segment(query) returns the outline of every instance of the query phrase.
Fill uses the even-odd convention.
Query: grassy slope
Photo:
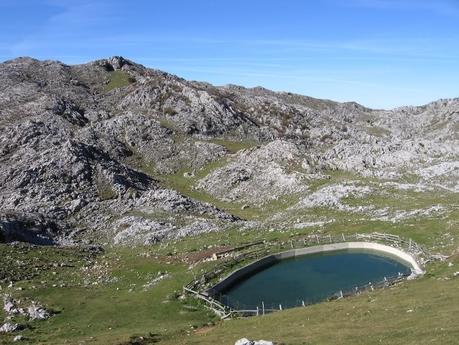
[[[206,176],[211,172],[216,169],[223,166],[228,163],[228,158],[224,157],[216,161],[210,163],[195,172],[195,177],[184,177],[184,173],[190,169],[181,170],[174,174],[170,175],[155,175],[151,173],[149,174],[157,179],[164,187],[176,190],[181,193],[194,199],[212,204],[219,208],[244,219],[251,220],[255,220],[270,215],[274,212],[281,210],[292,204],[292,200],[297,200],[297,197],[291,196],[267,203],[261,207],[256,207],[252,206],[248,208],[242,209],[243,202],[228,202],[219,200],[211,195],[202,190],[192,188],[198,180]]]
[[[417,281],[405,282],[398,286],[338,301],[319,304],[310,307],[294,309],[261,317],[223,322],[217,327],[204,334],[195,334],[191,337],[178,337],[164,342],[164,344],[233,344],[238,337],[247,337],[251,339],[269,339],[280,343],[292,345],[309,344],[406,344],[456,344],[459,336],[459,328],[454,317],[459,311],[459,304],[455,302],[459,294],[459,278],[451,278],[452,270],[445,270],[445,263],[429,269],[437,274],[428,276]],[[451,280],[443,280],[446,276]],[[457,258],[454,263],[459,264]]]
[[[106,253],[90,259],[80,253],[46,248],[35,248],[20,256],[24,264],[18,267],[10,258],[23,250],[4,245],[0,245],[2,267],[9,266],[10,278],[20,276],[33,258],[39,256],[38,275],[16,283],[14,288],[23,287],[22,291],[12,290],[15,296],[36,299],[60,313],[47,321],[30,322],[31,329],[22,332],[34,344],[121,344],[134,335],[158,334],[155,339],[165,344],[233,344],[238,337],[266,338],[289,344],[368,344],[380,342],[394,344],[418,344],[422,343],[453,344],[458,335],[459,329],[452,315],[458,312],[459,304],[453,302],[459,298],[459,278],[452,278],[452,274],[459,266],[459,259],[455,259],[453,267],[447,267],[447,263],[435,263],[428,267],[429,274],[420,280],[404,283],[398,287],[363,295],[337,302],[323,303],[308,308],[291,310],[256,319],[219,322],[194,300],[179,301],[173,295],[199,271],[213,263],[198,264],[192,272],[187,270],[189,265],[181,260],[183,253],[194,253],[212,245],[222,246],[230,244],[246,243],[258,239],[288,239],[295,232],[241,232],[235,230],[220,234],[208,234],[144,248],[108,248]],[[167,271],[171,277],[146,290],[142,286],[161,272]],[[352,232],[384,230],[383,224],[373,227],[367,224],[355,227]],[[196,334],[191,330],[217,321],[217,326],[204,334]],[[428,220],[418,220],[418,225],[423,233],[434,225]],[[434,236],[419,236],[430,248],[438,242]],[[406,225],[394,224],[390,230],[395,233],[403,233]],[[54,262],[70,262],[76,267],[53,267]],[[445,225],[449,220],[437,220],[438,231],[444,231]],[[111,283],[93,284],[98,276],[109,279]],[[339,233],[342,229],[331,225],[324,232]],[[0,336],[0,344],[6,344],[11,340],[11,336]],[[447,254],[454,247],[449,245],[441,250]],[[69,287],[58,287],[62,281],[68,282]],[[83,271],[84,266],[93,267]],[[172,253],[182,254],[175,257]]]
[[[60,313],[47,321],[28,322],[30,328],[22,332],[31,344],[119,344],[127,342],[131,336],[154,334],[149,343],[157,341],[162,344],[233,344],[236,339],[243,337],[272,339],[284,344],[457,344],[459,329],[453,316],[459,311],[459,278],[452,278],[452,273],[459,270],[459,260],[455,258],[453,267],[447,267],[446,263],[429,264],[427,277],[418,280],[404,283],[396,287],[335,302],[318,304],[310,307],[290,310],[263,317],[245,320],[219,321],[194,300],[179,301],[174,294],[197,273],[213,264],[201,263],[189,271],[189,264],[181,260],[186,253],[193,254],[208,247],[234,245],[262,239],[288,240],[290,236],[315,232],[337,234],[379,231],[393,233],[412,238],[431,249],[447,254],[458,247],[459,239],[459,215],[457,195],[391,191],[390,195],[372,195],[363,199],[347,199],[346,203],[354,205],[376,204],[380,207],[395,207],[407,210],[442,203],[452,206],[453,211],[442,217],[415,218],[396,223],[372,221],[362,215],[323,208],[307,210],[305,216],[314,219],[326,216],[336,221],[321,228],[297,229],[283,232],[230,230],[224,233],[208,234],[144,248],[107,248],[105,253],[94,258],[78,251],[43,248],[26,249],[0,245],[0,271],[4,292],[12,292],[14,296],[38,300]],[[194,198],[211,203],[247,219],[261,219],[286,208],[296,202],[297,197],[287,198],[260,208],[241,209],[240,205],[221,202],[202,192],[191,189],[191,185],[217,167],[226,163],[222,160],[210,164],[197,172],[194,178],[184,178],[182,172],[167,176],[156,176],[162,183]],[[319,180],[310,185],[311,192],[327,184],[355,180],[356,176],[334,171],[329,180]],[[146,291],[143,286],[160,272],[166,271],[172,276]],[[56,262],[70,262],[74,267],[53,267]],[[13,337],[0,335],[0,344],[8,344]],[[12,289],[4,289],[9,280],[19,280]],[[112,282],[93,285],[99,276]],[[194,332],[194,328],[210,324],[217,325]],[[29,267],[34,265],[38,269],[31,274]],[[60,287],[63,281],[67,287]]]
[[[135,81],[127,72],[123,71],[114,71],[110,72],[110,79],[108,83],[104,86],[104,91],[106,91],[107,92],[116,88],[127,86],[133,82]]]
[[[12,289],[3,288],[2,292],[11,293],[17,298],[29,300],[37,300],[58,313],[47,321],[38,321],[26,322],[29,328],[20,333],[29,339],[24,343],[37,344],[117,344],[128,340],[130,336],[137,334],[146,335],[150,332],[162,336],[187,330],[204,324],[213,320],[215,316],[201,308],[196,308],[197,302],[193,300],[179,301],[175,296],[175,291],[181,291],[182,286],[192,278],[192,274],[187,271],[187,265],[166,255],[148,257],[148,253],[154,253],[160,249],[159,248],[117,248],[99,256],[91,263],[85,258],[70,250],[66,252],[66,258],[71,260],[75,267],[69,268],[54,267],[53,263],[59,263],[60,250],[50,250],[46,248],[32,248],[29,252],[29,257],[25,256],[21,260],[31,266],[34,256],[42,256],[39,274],[27,280],[19,279]],[[167,272],[171,276],[150,288],[143,286],[157,276],[158,272]],[[10,246],[0,245],[2,266],[7,256],[11,256],[12,252]],[[21,277],[21,266],[10,265],[10,272],[16,271],[14,277]],[[8,344],[13,337],[0,334],[0,344]],[[65,287],[59,286],[63,280],[67,283]],[[105,278],[110,279],[112,283],[104,283]]]

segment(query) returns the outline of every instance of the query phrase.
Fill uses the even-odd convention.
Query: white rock
[[[18,335],[14,337],[13,340],[14,342],[21,341],[25,338],[21,335]]]
[[[0,333],[11,333],[17,330],[18,330],[19,326],[18,324],[15,324],[7,322],[8,323],[3,324],[0,328]]]
[[[28,307],[27,312],[28,315],[31,320],[45,320],[49,318],[51,316],[49,312],[45,309],[43,307],[32,304],[32,305]]]
[[[126,216],[114,223],[114,228],[119,230],[118,231],[113,240],[115,244],[129,245],[138,244],[149,245],[160,241],[164,239],[169,239],[176,238],[221,230],[221,227],[214,221],[210,219],[198,219],[182,226],[178,227],[171,223],[167,223],[135,216]]]
[[[145,289],[153,287],[161,281],[170,277],[171,276],[167,273],[158,272],[158,276],[150,281],[144,285],[143,286]]]
[[[446,212],[446,208],[441,205],[434,205],[428,208],[409,210],[411,211],[403,211],[399,210],[388,214],[385,209],[379,209],[374,211],[372,220],[386,221],[394,223],[401,221],[406,219],[419,217],[440,216]]]
[[[4,301],[4,308],[3,306],[4,311],[8,314],[18,314],[19,312],[19,311],[14,302],[15,301],[10,298],[5,298]]]
[[[342,203],[342,199],[351,196],[361,198],[372,192],[372,188],[368,186],[362,186],[356,185],[353,181],[341,184],[334,184],[326,186],[312,193],[301,200],[295,208],[307,208],[324,207],[337,209],[347,211],[365,211],[364,209],[360,209]]]
[[[241,338],[235,342],[235,345],[274,345],[274,343],[270,341],[261,340],[255,341],[248,340],[247,338]]]
[[[450,161],[448,162],[442,162],[438,164],[421,169],[417,170],[418,175],[422,176],[423,178],[428,179],[436,177],[450,173],[454,171],[458,171],[459,169],[459,161]]]
[[[282,140],[276,140],[268,144],[252,149],[239,151],[229,163],[222,167],[216,169],[206,176],[199,180],[196,187],[205,191],[223,201],[236,201],[247,203],[251,205],[260,205],[271,200],[276,200],[281,196],[293,193],[305,192],[309,189],[304,182],[308,175],[297,171],[292,171],[289,166],[292,161],[302,164],[301,152],[295,144]]]

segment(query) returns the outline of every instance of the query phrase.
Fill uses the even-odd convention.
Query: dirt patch
[[[212,331],[212,330],[216,328],[216,326],[206,326],[195,330],[194,333],[199,335],[203,335],[208,333]]]
[[[194,252],[188,253],[183,256],[183,261],[189,264],[197,263],[197,262],[210,258],[215,254],[231,249],[232,247],[228,246],[225,246],[221,247],[217,247],[204,250],[198,252]]]

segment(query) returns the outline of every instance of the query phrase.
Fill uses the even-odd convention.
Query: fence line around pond
[[[302,300],[298,300],[297,303],[291,303],[289,304],[280,302],[275,304],[266,305],[263,301],[258,305],[254,306],[240,305],[235,304],[233,307],[229,307],[232,316],[258,316],[267,314],[272,312],[281,311],[284,309],[298,307],[306,307],[315,303]],[[324,301],[331,301],[360,294],[367,291],[372,291],[375,289],[379,289],[393,285],[404,280],[410,274],[399,274],[390,277],[386,277],[382,280],[377,282],[371,282],[348,289],[338,291],[329,296],[324,296]],[[221,299],[226,299],[225,296]]]
[[[358,234],[334,236],[328,235],[311,235],[298,239],[292,240],[285,242],[256,242],[255,244],[242,246],[235,248],[236,252],[239,248],[248,248],[254,245],[259,245],[264,244],[264,248],[246,253],[242,253],[235,256],[231,259],[221,263],[192,281],[183,288],[185,293],[190,294],[204,302],[206,307],[212,310],[222,318],[227,318],[231,316],[236,316],[263,315],[267,313],[281,310],[287,307],[306,306],[310,304],[302,300],[298,305],[289,306],[280,304],[275,308],[267,308],[262,301],[261,307],[257,305],[256,309],[244,308],[232,308],[224,304],[218,299],[208,293],[209,283],[215,278],[242,262],[251,259],[258,259],[271,253],[274,249],[278,250],[295,249],[324,244],[351,242],[355,241],[362,242],[381,242],[402,250],[411,255],[421,267],[425,262],[432,260],[433,256],[427,251],[415,242],[410,239],[406,240],[396,235],[375,232],[367,234]],[[328,300],[338,299],[362,293],[361,292],[392,285],[406,278],[406,275],[399,275],[392,277],[387,277],[382,281],[355,287],[351,290],[339,291],[331,296],[327,296]],[[226,249],[225,254],[232,253]]]

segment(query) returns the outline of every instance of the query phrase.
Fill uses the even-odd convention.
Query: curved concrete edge
[[[410,267],[412,273],[407,279],[413,279],[420,275],[425,274],[417,260],[411,255],[397,248],[377,243],[369,242],[344,242],[342,243],[335,243],[302,248],[298,249],[293,249],[264,257],[233,272],[226,277],[221,281],[208,290],[209,293],[222,291],[247,275],[270,265],[280,260],[298,256],[327,252],[357,249],[358,250],[366,250],[384,254],[397,260],[402,262]]]

